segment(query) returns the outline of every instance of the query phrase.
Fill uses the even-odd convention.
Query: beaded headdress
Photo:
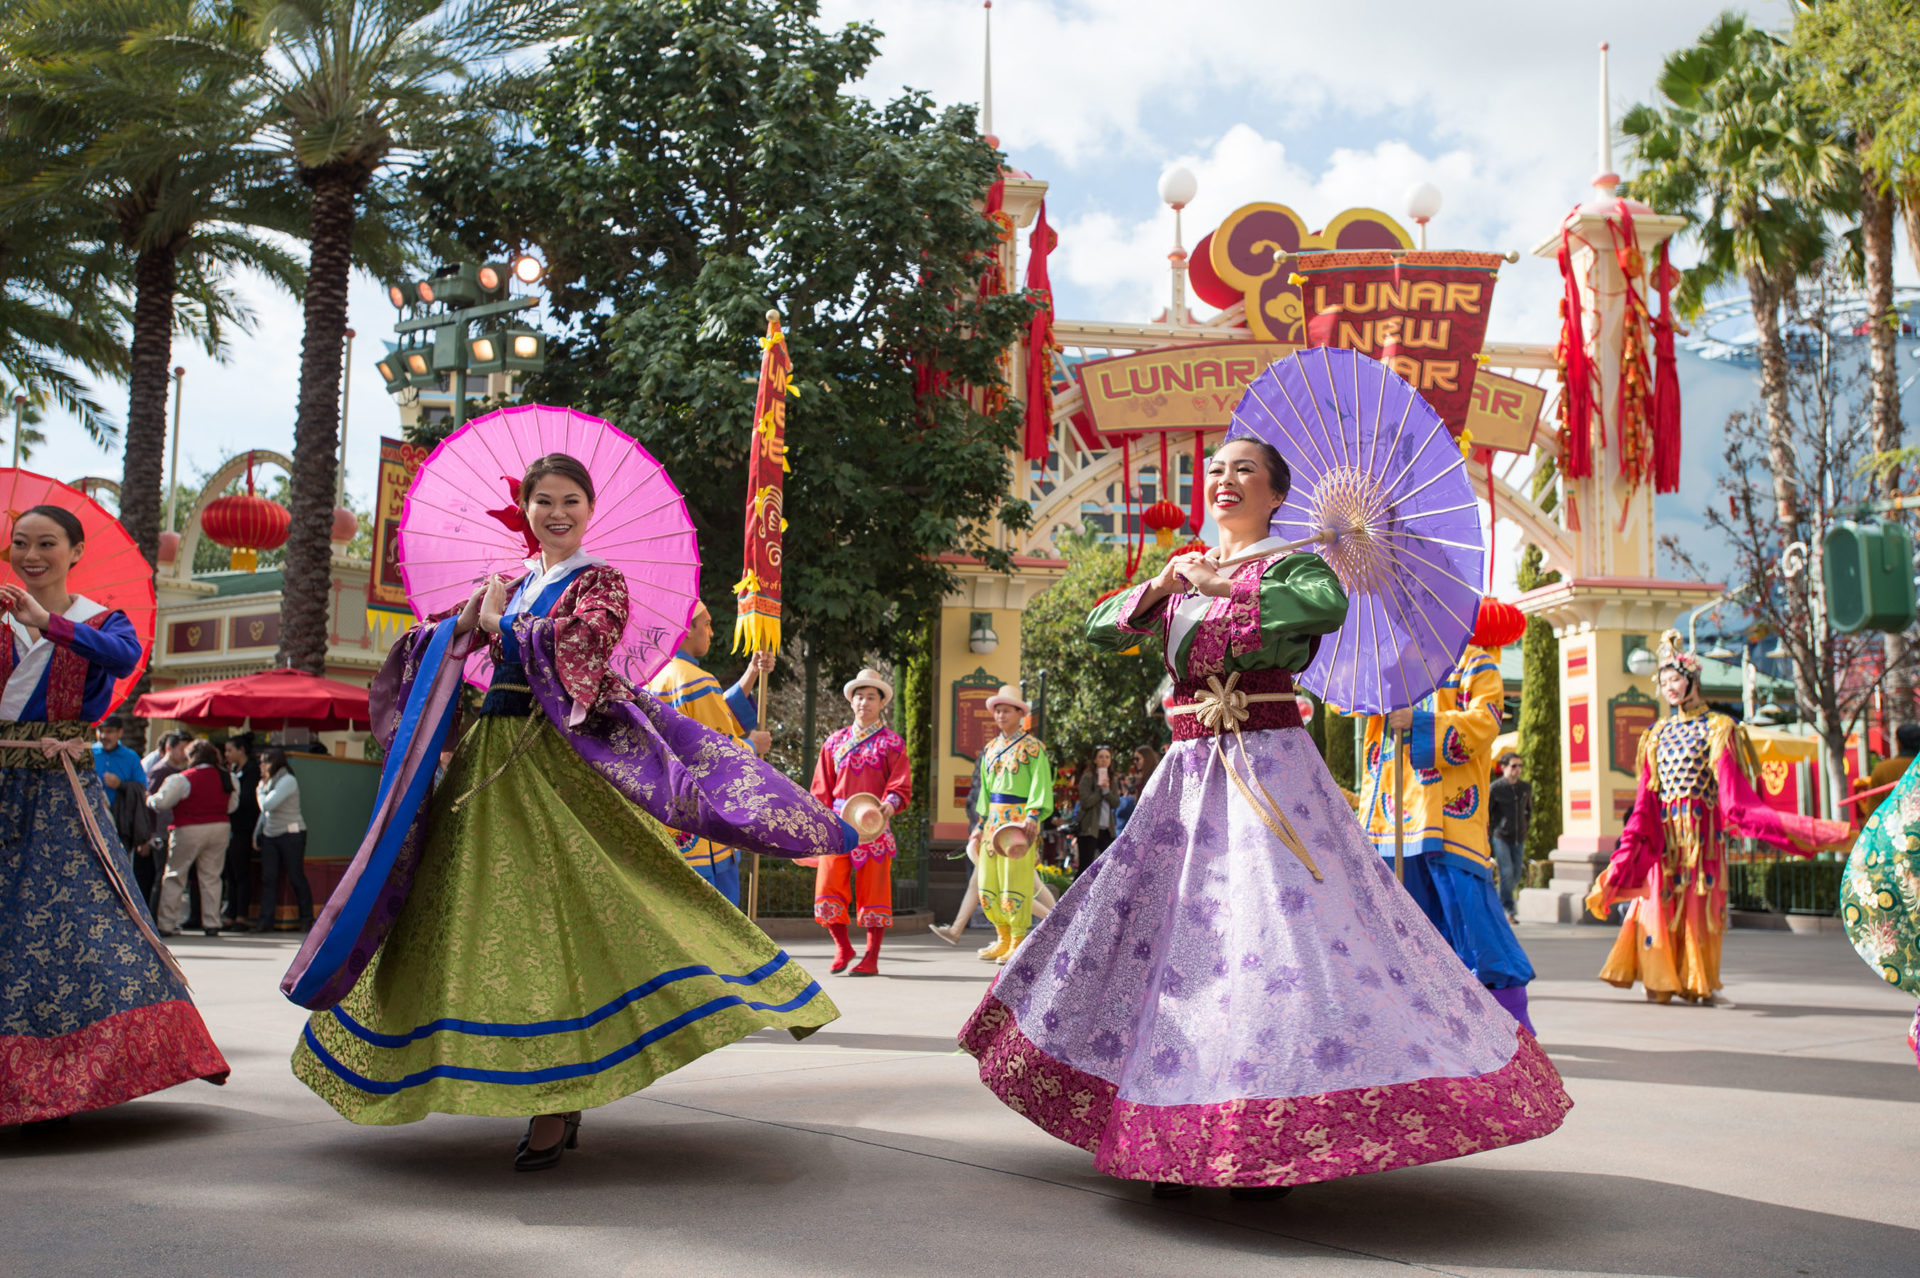
[[[1657,659],[1655,678],[1663,670],[1674,669],[1686,676],[1697,686],[1701,672],[1700,659],[1687,647],[1683,646],[1682,635],[1676,630],[1670,629],[1663,633],[1656,655]]]

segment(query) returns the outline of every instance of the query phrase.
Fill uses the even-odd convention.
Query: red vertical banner
[[[786,527],[784,516],[784,476],[789,470],[784,439],[786,399],[798,392],[790,386],[790,358],[777,313],[769,311],[767,335],[760,339],[763,353],[753,420],[753,446],[750,452],[742,577],[734,586],[737,606],[733,651],[778,650],[781,640],[782,535]]]
[[[1307,345],[1358,350],[1384,363],[1421,393],[1456,437],[1465,430],[1498,267],[1504,259],[1498,254],[1448,251],[1310,253],[1294,260],[1293,269],[1299,281],[1305,309]]]
[[[1590,767],[1592,758],[1591,735],[1591,726],[1588,697],[1577,696],[1568,698],[1567,707],[1568,720],[1567,729],[1568,765],[1570,769],[1584,769]]]

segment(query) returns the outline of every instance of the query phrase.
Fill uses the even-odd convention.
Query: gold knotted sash
[[[1208,676],[1207,687],[1196,691],[1194,702],[1163,707],[1168,718],[1191,713],[1214,737],[1216,754],[1240,794],[1270,831],[1292,852],[1318,883],[1324,878],[1279,804],[1265,788],[1249,760],[1241,726],[1251,717],[1250,706],[1257,703],[1295,702],[1293,692],[1248,693],[1237,688],[1241,672],[1233,671],[1224,682],[1216,675]],[[1231,732],[1252,783],[1241,777],[1223,743],[1226,733]]]
[[[90,846],[120,903],[165,966],[185,984],[190,984],[176,958],[153,929],[131,889],[124,879],[100,828],[75,766],[75,760],[90,754],[91,748],[83,739],[63,740],[47,735],[36,740],[0,739],[0,749],[37,749],[43,757],[58,760],[67,776]]]

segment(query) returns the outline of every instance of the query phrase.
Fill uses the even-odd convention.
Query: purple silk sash
[[[555,673],[552,622],[523,616],[516,626],[534,699],[565,742],[627,799],[667,827],[743,850],[788,859],[845,853],[859,842],[856,832],[807,792],[753,754],[751,748],[686,717],[643,690],[571,725],[576,709]],[[438,764],[438,744],[460,683],[464,644],[430,642],[450,619],[416,628],[396,644],[371,688],[373,728],[390,750],[397,735],[405,735],[403,757],[391,760],[372,823],[346,874],[309,933],[280,987],[291,1000],[316,1011],[332,1006],[345,996],[372,959],[407,899],[427,837],[426,802],[407,799]],[[422,702],[412,700],[421,680],[429,681]]]

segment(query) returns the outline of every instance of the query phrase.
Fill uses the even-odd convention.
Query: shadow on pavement
[[[140,1103],[136,1101],[74,1115],[66,1122],[40,1128],[20,1127],[0,1128],[0,1161],[79,1155],[110,1154],[225,1132],[245,1123],[245,1115],[219,1106],[175,1103]],[[182,1087],[212,1087],[202,1081]]]
[[[1911,1066],[1819,1057],[1709,1050],[1642,1051],[1612,1046],[1560,1043],[1543,1045],[1562,1077],[1827,1096],[1838,1098],[1920,1103],[1920,1075]]]

